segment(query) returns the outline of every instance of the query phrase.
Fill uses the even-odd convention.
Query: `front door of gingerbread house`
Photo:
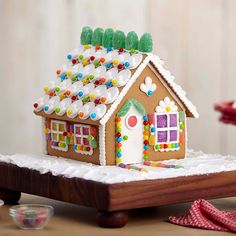
[[[122,163],[127,164],[141,163],[143,160],[143,149],[144,137],[143,133],[144,129],[143,122],[143,115],[145,115],[145,111],[142,105],[137,101],[133,99],[127,101],[120,111],[118,112],[117,116],[120,117],[120,124],[118,128],[119,129],[121,130],[121,134],[123,138],[122,147]]]

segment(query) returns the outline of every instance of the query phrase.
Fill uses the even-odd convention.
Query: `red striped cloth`
[[[172,223],[179,225],[184,226],[199,228],[220,231],[227,231],[236,232],[236,211],[232,212],[220,211],[207,201],[203,199],[199,199],[199,200],[194,201],[190,209],[188,214],[183,216],[178,217],[174,216],[170,216],[168,220]]]

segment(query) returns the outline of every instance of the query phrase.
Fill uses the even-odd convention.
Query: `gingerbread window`
[[[88,154],[92,154],[93,150],[92,151],[91,141],[89,141],[89,137],[91,136],[91,127],[90,125],[76,124],[74,126],[74,144],[75,146],[74,151],[79,152],[77,153]]]
[[[166,113],[162,114],[155,113],[155,119],[156,135],[156,139],[155,143],[158,144],[165,144],[165,146],[166,148],[166,145],[171,144],[178,143],[179,141],[179,131],[178,112],[174,112],[170,113]],[[178,146],[169,145],[171,146],[168,146],[169,149],[175,148]]]
[[[66,122],[62,121],[55,120],[51,120],[51,141],[52,139],[53,143],[57,143],[57,145],[52,145],[51,147],[55,149],[66,151],[68,148],[68,146],[66,144],[66,138],[63,134],[65,131],[66,133]]]

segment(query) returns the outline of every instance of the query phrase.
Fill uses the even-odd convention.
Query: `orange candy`
[[[100,80],[103,84],[106,80],[104,77],[101,77]]]
[[[105,97],[101,97],[100,100],[102,103],[106,102],[106,98]]]
[[[148,153],[148,151],[146,150],[143,152],[146,156]]]
[[[118,147],[122,147],[122,143],[117,143],[116,146]]]
[[[56,73],[58,76],[61,72],[61,70],[59,69],[58,70],[57,68]]]
[[[81,111],[79,114],[79,117],[83,117],[84,115],[83,111],[82,113]]]
[[[121,120],[121,118],[120,117],[116,117],[116,120],[115,118],[116,122],[120,122]]]
[[[68,96],[72,93],[68,90],[65,92],[66,96]]]
[[[148,135],[148,131],[144,131],[143,133],[144,135]]]
[[[95,48],[97,50],[99,50],[101,48],[98,44]]]
[[[105,62],[105,58],[101,57],[103,58],[100,58],[100,62],[103,63]]]

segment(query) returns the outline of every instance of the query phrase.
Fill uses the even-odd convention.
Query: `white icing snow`
[[[197,175],[214,173],[226,171],[232,171],[236,170],[236,156],[223,156],[219,154],[206,154],[200,151],[197,152],[192,150],[188,150],[187,157],[184,159],[178,160],[174,159],[170,160],[162,161],[162,163],[180,165],[184,167],[179,169],[150,167],[139,164],[135,165],[148,169],[147,173],[134,170],[129,170],[114,166],[100,166],[89,163],[80,162],[63,158],[58,158],[46,155],[27,155],[23,154],[7,155],[0,155],[0,162],[10,163],[19,166],[39,171],[42,174],[49,172],[56,176],[61,175],[70,178],[76,177],[106,183],[117,183],[135,181],[141,180],[162,179],[185,176]]]

